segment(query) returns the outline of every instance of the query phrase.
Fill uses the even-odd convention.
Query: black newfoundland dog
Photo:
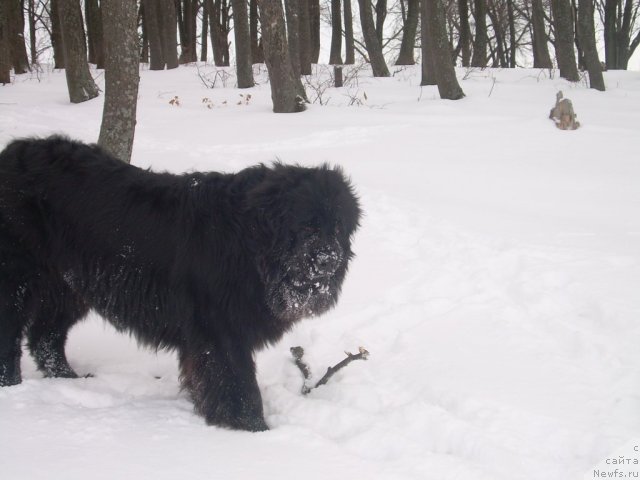
[[[133,333],[140,343],[156,348],[174,349],[178,351],[183,387],[191,394],[196,410],[210,424],[254,431],[267,430],[260,393],[255,376],[254,351],[278,339],[300,319],[324,313],[336,303],[351,255],[350,240],[359,223],[360,209],[352,188],[340,169],[276,165],[251,167],[234,174],[208,173],[168,174],[143,170],[117,160],[98,147],[58,137],[16,140],[0,153],[0,387],[21,383],[20,359],[23,334],[39,369],[48,377],[76,377],[65,356],[65,341],[70,327],[93,309],[120,330]]]

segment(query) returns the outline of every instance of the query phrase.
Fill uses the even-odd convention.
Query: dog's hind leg
[[[59,276],[48,275],[39,279],[33,293],[35,294],[31,323],[27,334],[28,340],[28,346],[39,370],[47,377],[77,378],[77,375],[68,363],[65,352],[65,346],[69,329],[87,314],[88,308],[82,300]]]

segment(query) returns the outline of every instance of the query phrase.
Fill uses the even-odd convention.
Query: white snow
[[[42,378],[25,352],[22,385],[0,389],[0,477],[13,480],[154,479],[331,479],[335,478],[499,480],[593,478],[596,464],[612,472],[616,466],[638,479],[640,427],[640,72],[606,72],[608,92],[600,93],[537,70],[457,70],[467,97],[457,102],[439,100],[435,87],[419,87],[419,67],[396,69],[394,78],[374,80],[361,71],[357,85],[323,92],[329,106],[314,105],[304,114],[273,115],[264,70],[247,103],[234,88],[205,89],[193,65],[166,72],[142,71],[133,163],[171,171],[210,170],[232,171],[275,159],[307,165],[340,164],[353,179],[366,214],[353,246],[357,253],[337,308],[324,316],[304,321],[280,343],[256,356],[269,432],[253,434],[206,427],[178,385],[175,355],[144,350],[93,315],[72,331],[67,351],[71,365],[80,373],[96,376],[75,380]],[[69,105],[63,71],[18,76],[14,85],[0,87],[0,146],[17,137],[62,132],[86,141],[97,141],[104,96],[78,105]],[[288,348],[302,345],[316,381],[347,352],[364,345],[371,354],[368,361],[354,362],[308,396],[300,395],[303,378],[293,362]],[[559,88],[572,100],[583,128],[573,132],[559,131],[547,117]],[[622,465],[605,462],[614,453],[633,460]],[[99,83],[105,82],[102,72],[93,71]],[[177,95],[180,106],[168,104]]]

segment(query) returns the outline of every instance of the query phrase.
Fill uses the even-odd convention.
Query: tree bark
[[[545,15],[544,8],[541,0],[532,0],[532,36],[534,68],[542,68],[549,69],[553,68],[548,48],[548,38],[544,19]]]
[[[130,162],[135,130],[137,99],[139,76],[137,21],[137,5],[136,0],[103,0],[103,16],[105,40],[105,98],[101,128],[98,144],[118,158],[128,163]]]
[[[465,96],[457,80],[454,66],[452,60],[452,54],[446,31],[446,19],[444,6],[441,0],[424,0],[425,7],[427,42],[431,43],[433,52],[433,60],[435,68],[435,75],[440,96],[442,99],[457,100]]]
[[[593,0],[579,0],[578,13],[578,35],[580,39],[589,76],[590,88],[602,91],[606,90],[600,61],[598,55],[595,37],[594,16],[594,7]]]
[[[9,45],[14,71],[17,75],[25,73],[29,70],[29,64],[24,35],[24,17],[22,9],[22,0],[2,0],[8,4],[9,16]]]
[[[38,62],[37,46],[36,29],[36,22],[37,20],[35,10],[35,0],[28,0],[28,17],[30,40],[30,58],[31,64],[37,64]]]
[[[345,64],[351,65],[355,63],[355,46],[353,30],[353,18],[351,0],[344,0],[344,21],[345,43]]]
[[[384,24],[386,18],[387,12],[387,0],[377,0],[375,6],[376,18],[375,23],[375,27],[376,35],[381,46],[383,44]]]
[[[311,44],[310,58],[312,64],[317,64],[319,60],[320,48],[320,31],[321,27],[320,16],[320,9],[319,0],[307,0],[309,3],[310,35],[310,46]]]
[[[289,55],[283,9],[280,1],[266,0],[258,0],[262,29],[262,37],[264,44],[265,58],[269,76],[274,113],[290,113],[304,110],[304,105],[300,96],[300,88],[304,92],[300,79],[294,75]]]
[[[246,0],[232,0],[236,59],[236,64],[238,88],[249,88],[254,86],[254,81],[252,67],[250,36],[247,7]]]
[[[179,57],[179,63],[183,64],[190,63],[197,61],[197,22],[198,0],[182,0],[181,15],[179,15],[180,27],[181,53]]]
[[[366,48],[373,71],[374,77],[386,77],[390,76],[382,51],[382,47],[377,36],[370,4],[368,0],[359,0],[359,5],[361,24]]]
[[[0,1],[0,83],[4,85],[10,83],[11,79],[10,73],[12,64],[10,54],[8,34],[9,32],[9,18],[8,5],[6,2]]]
[[[476,25],[475,38],[473,44],[473,53],[471,62],[471,66],[483,68],[487,66],[487,45],[488,41],[486,17],[487,15],[487,9],[486,0],[475,0],[474,14]]]
[[[54,69],[61,69],[65,67],[64,56],[64,51],[62,38],[61,23],[59,17],[59,10],[58,3],[62,0],[51,0],[50,8],[51,22],[51,41],[54,57]]]
[[[80,103],[98,97],[99,91],[91,75],[88,64],[81,7],[78,0],[58,0],[58,12],[61,25],[66,77],[70,100],[73,103]]]
[[[421,50],[422,56],[421,72],[422,76],[421,81],[421,86],[437,85],[437,81],[436,79],[433,46],[429,37],[429,33],[427,29],[428,22],[427,19],[427,7],[426,2],[430,0],[421,0],[420,10],[421,22]]]
[[[573,13],[569,0],[551,0],[553,15],[553,19],[555,30],[555,43],[556,57],[561,77],[573,82],[579,81],[579,77],[574,50],[574,36]]]
[[[164,70],[166,63],[164,57],[159,10],[159,6],[156,0],[142,0],[143,8],[143,19],[149,47],[149,66],[150,70]]]
[[[516,68],[516,56],[517,44],[516,31],[513,0],[507,0],[507,7],[509,27],[509,68]]]
[[[341,0],[331,0],[331,23],[332,33],[331,40],[329,64],[334,65],[340,65],[343,63],[342,58],[342,29]]]
[[[262,45],[260,44],[258,30],[259,22],[257,0],[250,0],[249,15],[252,61],[254,63],[264,63],[264,58]]]
[[[229,27],[228,4],[227,0],[205,0],[210,2],[209,13],[210,11],[210,32],[213,50],[214,62],[216,66],[229,66],[229,50],[228,37]]]
[[[159,24],[161,32],[162,47],[164,60],[168,69],[178,68],[179,62],[177,52],[177,38],[176,34],[177,26],[177,13],[176,6],[173,0],[155,0],[158,4]]]
[[[411,65],[415,64],[414,52],[417,28],[420,12],[420,0],[408,0],[407,16],[406,17],[403,28],[403,35],[399,54],[395,64],[398,65]]]
[[[310,9],[308,0],[298,0],[299,4],[299,35],[300,71],[300,75],[311,75],[311,28]]]
[[[200,62],[207,62],[208,50],[208,37],[209,15],[209,3],[205,1],[202,2],[203,11],[202,15],[201,34],[201,51]]]
[[[305,0],[285,0],[286,25],[287,29],[288,44],[289,54],[293,70],[295,76],[299,77],[301,73],[300,54],[300,41],[299,37],[300,29],[300,2]]]
[[[103,27],[100,7],[97,0],[85,0],[85,6],[87,30],[87,34],[89,57],[89,62],[96,64],[96,67],[100,69],[104,68],[104,56],[103,33]]]
[[[471,32],[469,24],[469,19],[468,0],[458,0],[458,6],[460,21],[460,33],[461,57],[462,67],[469,67],[471,59]]]

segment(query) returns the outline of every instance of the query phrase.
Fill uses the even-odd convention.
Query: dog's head
[[[349,182],[340,169],[327,167],[309,168],[277,164],[269,170],[261,182],[249,194],[248,203],[253,215],[253,244],[257,254],[259,272],[265,285],[266,303],[276,317],[287,322],[294,322],[304,317],[318,315],[330,309],[337,301],[349,262],[353,255],[351,248],[351,238],[358,226],[361,213],[358,201]]]

